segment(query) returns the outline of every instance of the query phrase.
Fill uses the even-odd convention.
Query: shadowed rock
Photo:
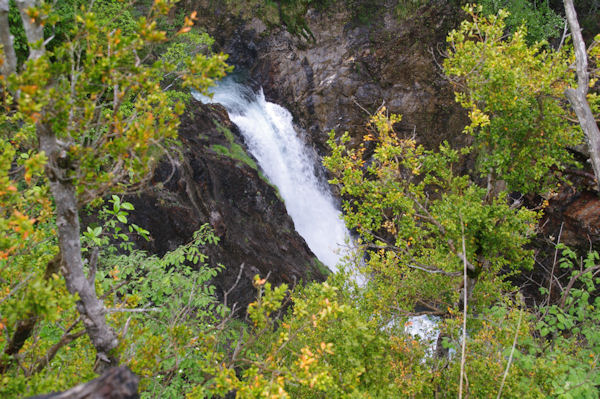
[[[179,137],[183,144],[181,157],[171,154],[171,161],[165,160],[157,169],[151,186],[142,194],[127,198],[136,208],[129,221],[150,231],[152,241],[137,240],[138,247],[160,255],[190,241],[193,233],[204,223],[209,223],[221,240],[217,246],[208,246],[205,251],[212,265],[222,264],[226,267],[214,280],[220,297],[238,281],[237,285],[228,296],[228,306],[237,303],[242,310],[255,298],[256,291],[252,284],[254,275],[267,276],[274,285],[285,283],[292,285],[302,280],[325,279],[324,271],[302,237],[295,231],[294,225],[276,191],[259,172],[252,157],[244,152],[241,136],[221,105],[205,105],[193,100],[180,120]],[[241,264],[245,264],[239,282],[237,278]]]

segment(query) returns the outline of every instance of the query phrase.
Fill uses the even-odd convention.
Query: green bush
[[[510,33],[514,33],[521,25],[525,25],[527,29],[527,42],[530,44],[546,40],[550,40],[559,36],[562,32],[564,25],[563,18],[559,15],[551,8],[548,0],[478,0],[483,7],[483,14],[486,16],[493,14],[497,14],[501,9],[508,11],[510,15],[505,19],[506,28]]]

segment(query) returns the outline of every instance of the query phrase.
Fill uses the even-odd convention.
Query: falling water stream
[[[349,234],[341,218],[341,214],[326,182],[317,177],[316,168],[317,162],[313,151],[301,140],[293,126],[292,114],[284,108],[276,104],[266,101],[262,89],[256,93],[248,87],[236,82],[233,78],[226,78],[211,90],[212,98],[197,94],[193,95],[202,102],[220,103],[225,107],[232,122],[237,126],[244,137],[250,153],[256,158],[261,168],[270,181],[277,187],[298,232],[305,240],[318,259],[335,271],[338,263],[343,256]],[[406,328],[407,332],[434,343],[440,331],[436,328],[438,320],[427,316],[410,317]],[[356,280],[361,285],[365,283],[364,279],[357,275]]]
[[[195,94],[196,98],[204,102],[220,103],[225,107],[232,122],[237,126],[244,137],[250,153],[255,157],[267,178],[277,187],[289,214],[294,222],[297,232],[304,238],[310,248],[319,260],[334,270],[342,256],[345,242],[349,234],[341,218],[341,214],[326,182],[318,178],[315,168],[317,164],[314,153],[300,138],[294,128],[291,113],[284,108],[276,104],[266,101],[262,89],[255,93],[249,88],[229,78],[224,80],[211,90],[213,99]]]

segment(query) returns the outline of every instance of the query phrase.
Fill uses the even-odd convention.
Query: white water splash
[[[227,78],[210,91],[214,94],[212,99],[194,93],[197,99],[204,102],[220,103],[227,109],[231,121],[237,125],[244,137],[250,152],[257,160],[268,179],[277,187],[298,232],[305,240],[318,259],[335,271],[338,263],[343,255],[344,243],[349,235],[327,184],[318,179],[315,172],[315,160],[311,152],[299,138],[293,126],[291,114],[284,108],[276,104],[266,101],[262,89],[258,93],[254,93],[248,88]]]

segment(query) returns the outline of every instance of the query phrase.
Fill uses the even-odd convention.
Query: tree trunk
[[[25,33],[28,41],[30,54],[29,55],[29,59],[35,60],[42,56],[45,52],[43,31],[44,29],[42,24],[28,15],[28,10],[39,5],[38,0],[15,0],[21,16]]]
[[[28,399],[136,399],[140,396],[137,394],[139,378],[127,368],[123,367],[113,368],[107,371],[102,376],[84,384],[79,385],[65,392],[36,396]]]
[[[97,352],[96,371],[103,371],[106,367],[116,365],[116,361],[110,353],[117,346],[118,342],[116,334],[107,324],[105,318],[105,309],[103,303],[98,299],[93,282],[88,282],[83,269],[83,261],[81,253],[80,232],[76,192],[69,171],[73,167],[66,151],[61,145],[49,126],[41,123],[37,126],[40,149],[45,152],[48,159],[46,167],[46,174],[49,180],[51,192],[56,205],[56,222],[58,230],[59,245],[62,256],[62,264],[61,271],[65,279],[67,288],[71,294],[78,294],[77,308],[81,316],[87,332]]]
[[[586,47],[581,34],[581,30],[577,19],[577,15],[572,0],[564,0],[566,15],[572,35],[576,58],[576,68],[578,80],[578,85],[577,89],[569,88],[565,90],[565,94],[569,100],[578,118],[581,128],[585,134],[590,153],[590,158],[596,179],[596,186],[600,193],[600,131],[594,117],[586,97],[588,91],[589,79],[587,55]]]
[[[10,33],[8,16],[9,12],[9,0],[0,0],[0,43],[3,47],[4,57],[4,64],[1,66],[0,71],[2,75],[7,76],[12,73],[16,72],[17,62],[13,42],[13,38]]]

